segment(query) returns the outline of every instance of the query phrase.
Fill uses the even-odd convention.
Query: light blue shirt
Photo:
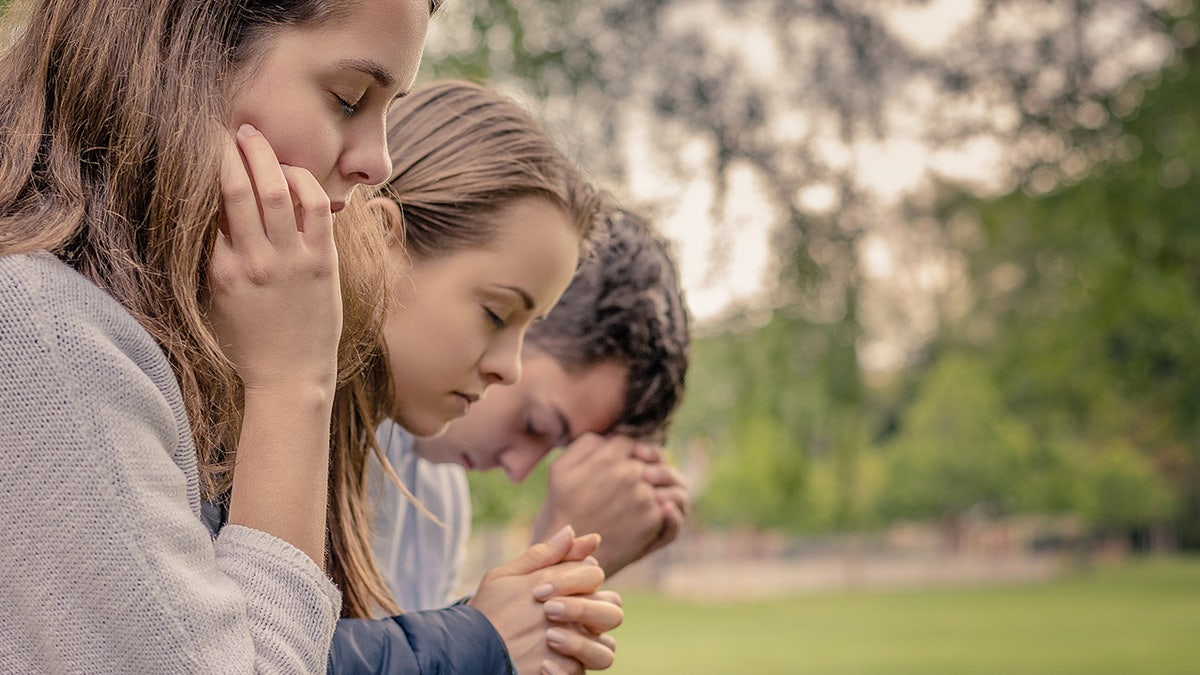
[[[377,438],[394,470],[408,489],[444,525],[439,525],[420,512],[388,478],[376,459],[369,462],[368,489],[375,515],[373,547],[381,573],[403,611],[417,611],[444,607],[455,601],[454,592],[463,563],[470,529],[471,513],[469,490],[465,471],[460,465],[431,463],[417,456],[413,450],[413,435],[389,419],[377,428]]]

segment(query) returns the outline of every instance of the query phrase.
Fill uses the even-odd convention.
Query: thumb
[[[574,539],[574,529],[568,524],[558,531],[555,535],[545,542],[539,543],[531,546],[512,560],[492,570],[502,576],[517,576],[527,574],[562,561],[564,557],[571,550]]]

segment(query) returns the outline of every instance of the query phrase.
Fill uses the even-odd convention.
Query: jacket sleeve
[[[383,619],[341,619],[337,625],[328,662],[328,673],[339,675],[426,675],[456,673],[468,673],[482,675],[517,675],[502,639],[484,615],[474,608],[466,605],[456,605],[441,609],[407,613]]]

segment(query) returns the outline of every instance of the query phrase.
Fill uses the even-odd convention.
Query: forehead
[[[429,21],[429,0],[362,0],[346,3],[346,7],[327,20],[311,25],[296,26],[280,29],[267,49],[283,49],[292,53],[292,57],[306,62],[351,60],[376,64],[405,91],[410,88],[419,66]]]
[[[489,216],[495,227],[495,236],[489,244],[475,249],[466,249],[453,253],[450,257],[460,257],[462,265],[478,275],[488,275],[493,284],[522,289],[522,295],[533,301],[529,309],[540,317],[549,312],[569,283],[578,264],[579,238],[565,212],[547,199],[535,196],[526,196],[517,199]]]
[[[585,433],[605,433],[616,425],[623,410],[628,369],[624,364],[610,360],[568,370],[549,354],[535,349],[527,349],[524,356],[522,380],[516,385],[525,389],[531,405],[548,405],[566,418],[570,436],[574,438]]]

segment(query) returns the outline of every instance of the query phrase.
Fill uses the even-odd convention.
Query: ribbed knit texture
[[[172,370],[154,339],[116,301],[48,253],[0,257],[0,528],[0,673],[146,673],[323,672],[341,601],[336,587],[302,551],[266,533],[238,526],[226,527],[214,543],[201,521],[195,452],[183,403]]]

